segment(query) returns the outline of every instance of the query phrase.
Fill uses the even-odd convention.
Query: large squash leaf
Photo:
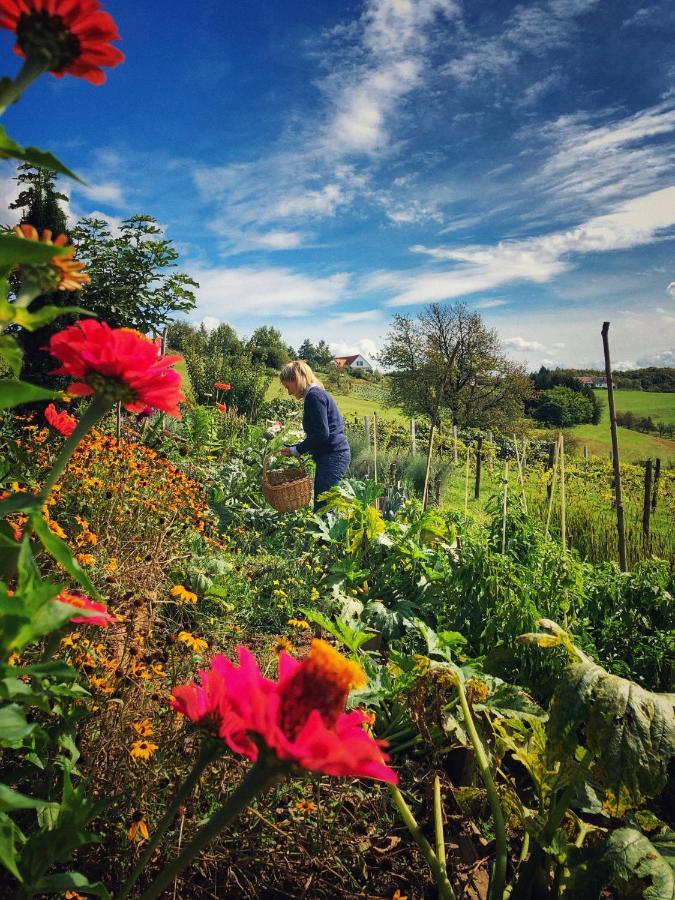
[[[604,889],[615,888],[619,897],[642,898],[646,900],[675,900],[675,873],[661,846],[672,848],[673,833],[669,832],[658,839],[651,840],[637,830],[630,828],[620,828],[612,831],[604,844],[584,850],[571,849],[569,859],[571,874],[564,894],[571,900],[586,900],[591,897],[599,897]]]
[[[628,680],[611,674],[588,658],[572,642],[569,636],[553,623],[543,620],[539,623],[554,635],[528,635],[531,643],[538,642],[543,646],[551,646],[551,641],[567,650],[572,659],[552,698],[548,731],[552,747],[560,759],[573,754],[578,745],[584,746],[594,754],[591,772],[593,780],[601,786],[603,811],[618,818],[627,810],[639,806],[643,800],[658,795],[665,786],[670,759],[675,755],[675,695],[653,693]]]

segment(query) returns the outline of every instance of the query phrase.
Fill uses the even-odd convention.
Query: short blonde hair
[[[322,383],[315,375],[312,369],[304,360],[297,359],[284,365],[280,372],[280,380],[284,383],[295,381],[303,391],[307,390],[309,385],[314,384],[323,387]]]

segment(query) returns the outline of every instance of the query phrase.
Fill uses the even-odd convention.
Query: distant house
[[[332,359],[338,369],[351,369],[361,371],[370,372],[374,371],[369,362],[360,354],[353,354],[355,355],[343,356],[337,356]]]
[[[606,377],[597,375],[598,376],[576,376],[579,381],[594,388],[607,389],[607,381]],[[614,382],[612,382],[612,387],[615,388]]]

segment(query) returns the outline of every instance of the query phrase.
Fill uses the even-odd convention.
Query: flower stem
[[[502,900],[506,883],[507,857],[507,849],[506,828],[502,809],[494,781],[490,769],[488,757],[476,729],[462,682],[459,678],[456,682],[467,733],[473,746],[480,775],[485,786],[492,813],[495,832],[496,856],[488,897],[492,900]]]
[[[425,859],[430,869],[438,887],[438,895],[441,900],[456,900],[456,896],[449,881],[447,873],[422,832],[409,807],[398,788],[390,784],[390,790],[393,802],[400,816]]]
[[[223,744],[207,738],[202,745],[199,755],[191,771],[177,792],[164,816],[154,831],[148,844],[133,870],[125,882],[118,896],[122,900],[127,897],[174,818],[182,801],[189,796],[206,766],[216,758],[222,750]]]
[[[177,858],[164,868],[155,880],[141,896],[139,900],[153,900],[161,895],[167,887],[219,833],[227,825],[240,815],[256,796],[264,792],[288,773],[287,767],[279,765],[268,759],[260,758],[256,764],[251,768],[237,788],[230,796],[222,807],[214,814]]]
[[[96,394],[90,404],[82,415],[76,427],[72,433],[66,440],[49,474],[40,494],[41,505],[46,502],[53,487],[64,470],[77,446],[89,431],[112,407],[112,403]]]
[[[43,60],[38,60],[33,57],[26,59],[19,73],[14,81],[5,78],[0,84],[0,115],[4,114],[8,107],[19,99],[25,90],[38,78],[47,71],[47,63]]]

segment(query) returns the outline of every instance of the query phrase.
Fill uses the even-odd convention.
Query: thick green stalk
[[[261,758],[249,771],[235,791],[203,827],[177,858],[172,861],[158,876],[146,891],[141,895],[140,900],[153,900],[161,895],[167,887],[219,833],[222,829],[236,818],[254,799],[288,774],[288,768],[268,759]]]
[[[437,884],[439,900],[456,900],[456,896],[449,881],[445,867],[441,867],[439,860],[434,851],[422,832],[405,800],[397,787],[390,785],[390,790],[393,802],[400,816],[427,863]]]
[[[4,113],[10,105],[17,101],[28,87],[38,78],[47,71],[47,66],[43,60],[38,60],[34,58],[28,58],[24,63],[22,68],[14,81],[7,79],[0,83],[0,116]]]
[[[147,864],[158,844],[174,819],[180,805],[189,796],[206,766],[211,762],[221,753],[224,746],[222,742],[207,738],[202,745],[199,755],[191,771],[179,789],[161,821],[156,827],[148,844],[133,870],[125,882],[118,896],[119,900],[124,900],[128,895]]]
[[[447,876],[446,850],[443,823],[443,817],[442,802],[439,778],[437,774],[434,779],[434,815],[435,833],[436,855],[440,867],[443,873]]]
[[[495,784],[491,773],[487,754],[478,734],[473,719],[462,683],[458,678],[457,685],[460,702],[464,717],[466,730],[476,754],[476,762],[487,793],[492,813],[495,832],[496,853],[494,869],[492,875],[489,894],[490,900],[499,900],[503,897],[506,882],[507,860],[507,841],[506,828],[502,809]]]
[[[112,403],[99,395],[95,395],[90,404],[84,412],[72,434],[67,438],[56,460],[42,489],[40,497],[41,503],[46,502],[53,487],[66,467],[74,451],[83,438],[112,407]]]

